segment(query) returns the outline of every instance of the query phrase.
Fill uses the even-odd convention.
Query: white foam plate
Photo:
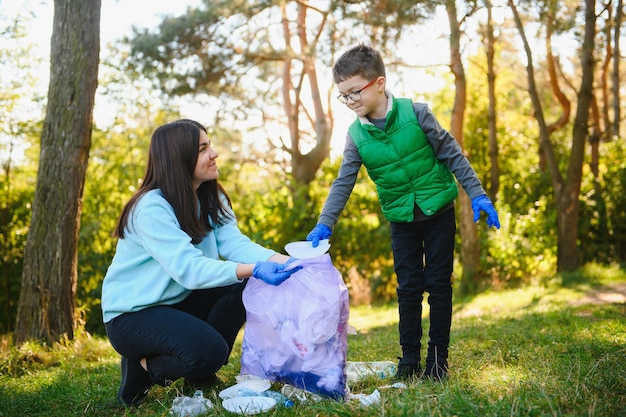
[[[268,390],[271,386],[270,382],[264,379],[249,379],[236,384],[223,390],[219,394],[220,398],[227,399],[237,397],[238,392],[243,389],[248,389],[257,392],[262,392]]]
[[[324,239],[319,241],[319,245],[315,248],[312,246],[312,242],[308,241],[303,241],[291,242],[285,245],[285,249],[290,256],[300,259],[311,258],[323,255],[329,250],[330,244],[328,239]]]
[[[276,406],[276,400],[268,397],[254,396],[250,396],[246,397],[236,397],[227,399],[222,402],[223,407],[227,410],[234,413],[245,415],[250,415],[265,412]]]

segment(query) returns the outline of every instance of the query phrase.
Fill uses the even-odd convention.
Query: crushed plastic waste
[[[349,382],[353,382],[361,380],[366,377],[373,375],[377,376],[381,379],[390,378],[396,373],[396,363],[389,361],[359,362],[352,362],[348,361],[346,364],[346,369],[347,379]]]
[[[261,378],[254,375],[248,374],[239,374],[241,375],[236,375],[235,378],[236,382],[239,383],[247,381],[266,381],[269,383],[270,381],[266,379]]]
[[[294,407],[294,402],[284,395],[276,391],[270,390],[259,392],[250,389],[244,388],[237,392],[237,397],[254,396],[261,396],[266,397],[273,398],[279,406],[290,407]]]
[[[205,398],[201,390],[197,390],[192,397],[184,396],[179,396],[174,399],[172,407],[169,413],[172,417],[195,417],[207,413],[208,410],[213,408],[213,405],[209,399]]]
[[[358,399],[361,404],[365,406],[369,406],[380,403],[381,397],[380,392],[376,388],[370,395],[362,394],[349,394],[349,399]]]
[[[281,390],[282,395],[288,398],[293,400],[297,400],[302,403],[306,402],[310,400],[316,402],[320,401],[323,399],[321,396],[293,386],[289,384],[284,384]]]
[[[375,376],[382,380],[392,377],[396,371],[396,363],[389,361],[376,361],[372,362],[347,362],[346,366],[347,378],[348,382],[355,382],[361,380],[366,377]],[[392,388],[399,389],[404,389],[408,387],[402,382],[396,382],[392,384],[380,386],[369,395],[360,393],[357,394],[349,393],[347,397],[351,400],[358,400],[363,406],[369,406],[380,403],[381,399],[381,395],[379,389],[388,389]]]
[[[377,388],[384,389],[393,388],[402,389],[406,389],[407,387],[407,385],[401,382],[397,382],[390,385],[384,385]]]

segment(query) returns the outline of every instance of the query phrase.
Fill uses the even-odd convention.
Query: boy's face
[[[386,116],[387,98],[385,94],[385,77],[380,76],[372,80],[366,79],[359,75],[349,78],[337,84],[339,94],[338,98],[351,109],[360,117],[384,118]]]

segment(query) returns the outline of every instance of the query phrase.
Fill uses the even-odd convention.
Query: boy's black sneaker
[[[434,361],[427,360],[425,370],[422,379],[429,380],[436,382],[440,382],[446,380],[448,376],[448,364],[447,359],[442,358],[438,358],[438,360],[432,360]]]
[[[420,377],[422,372],[421,367],[419,363],[409,362],[404,362],[402,358],[399,358],[398,368],[393,380],[400,381],[405,381],[413,379]]]

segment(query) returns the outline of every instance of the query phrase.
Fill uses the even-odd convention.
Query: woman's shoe
[[[146,395],[153,383],[148,373],[140,364],[138,360],[134,360],[122,357],[121,361],[122,379],[117,398],[119,403],[126,406],[133,406],[138,404]]]

